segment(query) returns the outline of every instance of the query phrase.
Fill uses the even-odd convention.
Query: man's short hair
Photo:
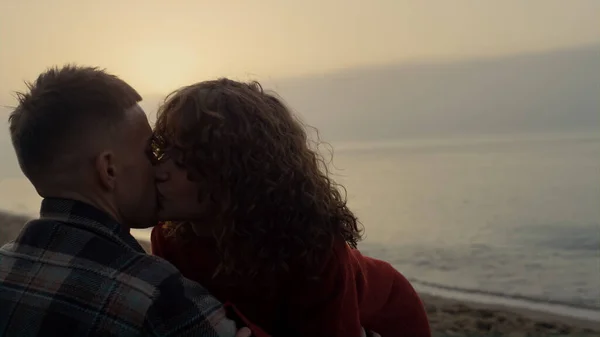
[[[125,117],[125,111],[141,101],[141,97],[129,84],[99,68],[67,65],[61,68],[53,67],[41,74],[33,83],[27,82],[27,92],[16,92],[18,105],[9,117],[11,139],[22,171],[32,182],[46,173],[50,174],[56,163],[65,152],[71,152],[77,149],[86,135],[94,134],[96,130],[105,130]]]

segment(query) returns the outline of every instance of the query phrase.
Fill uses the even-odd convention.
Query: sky
[[[223,76],[241,80],[255,79],[274,84],[275,88],[301,117],[318,128],[326,141],[346,140],[367,141],[385,138],[439,136],[445,134],[535,132],[541,130],[555,132],[588,130],[599,124],[597,89],[600,85],[600,38],[600,0],[256,0],[252,1],[216,0],[78,0],[0,0],[0,118],[5,121],[9,110],[15,103],[12,92],[25,89],[24,81],[32,81],[49,66],[74,63],[105,68],[131,84],[147,99],[141,104],[150,115],[164,95],[183,85]],[[0,194],[0,207],[19,212],[37,208],[39,198],[20,173],[4,121],[0,137],[0,190],[12,192]]]
[[[444,1],[432,0],[311,0],[295,1],[271,0],[237,1],[229,0],[215,1],[189,0],[157,1],[143,0],[65,1],[1,0],[0,5],[0,106],[14,103],[9,93],[23,88],[23,80],[32,80],[47,67],[72,62],[106,68],[129,82],[143,94],[165,94],[180,86],[213,77],[228,76],[240,79],[262,79],[294,77],[327,73],[335,70],[376,65],[500,56],[573,47],[600,42],[600,0],[497,0],[493,1],[463,0]]]

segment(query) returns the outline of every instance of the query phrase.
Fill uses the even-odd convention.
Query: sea
[[[600,321],[600,133],[456,138],[349,143],[332,143],[333,155],[324,151],[335,180],[346,188],[349,205],[364,226],[365,239],[358,246],[364,254],[388,261],[409,279],[419,291],[441,296],[480,302],[520,307]],[[39,198],[23,177],[0,180],[0,208],[18,213],[35,214],[39,206]],[[149,231],[136,231],[135,236],[148,239]]]

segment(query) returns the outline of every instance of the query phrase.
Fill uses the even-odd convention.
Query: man
[[[145,228],[156,224],[157,197],[155,190],[150,141],[152,132],[146,116],[137,103],[142,99],[135,90],[119,78],[95,68],[67,66],[48,70],[27,86],[29,91],[17,95],[19,104],[9,118],[11,139],[22,171],[43,198],[39,219],[28,222],[15,241],[0,248],[0,336],[235,336],[236,323],[226,318],[223,306],[202,287],[186,279],[168,262],[146,254],[130,233],[130,228]],[[250,336],[246,328],[238,332],[238,336]]]

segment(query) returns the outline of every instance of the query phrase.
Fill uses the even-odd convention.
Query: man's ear
[[[104,151],[97,156],[95,160],[95,166],[98,176],[100,182],[102,186],[108,190],[114,190],[116,185],[116,178],[117,170],[115,164],[115,156],[113,152],[109,151]]]

